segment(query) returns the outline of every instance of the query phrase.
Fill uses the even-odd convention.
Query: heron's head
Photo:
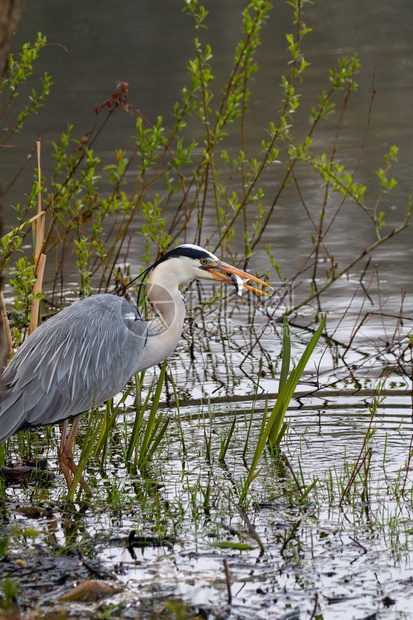
[[[245,283],[251,281],[266,287],[271,288],[268,284],[255,276],[228,264],[222,261],[216,256],[210,252],[196,245],[190,244],[184,244],[171,250],[154,264],[149,275],[149,281],[161,278],[164,282],[168,281],[170,286],[173,284],[179,285],[187,283],[194,279],[201,280],[217,281],[222,283],[234,285],[234,280],[230,276],[236,276],[241,279],[245,288],[252,290],[257,293],[266,295],[266,293]]]

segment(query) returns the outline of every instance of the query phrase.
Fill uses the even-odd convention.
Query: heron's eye
[[[201,266],[202,265],[207,265],[209,263],[209,259],[207,258],[204,258],[200,259]]]

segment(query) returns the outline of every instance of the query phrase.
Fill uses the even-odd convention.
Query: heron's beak
[[[273,289],[270,285],[262,280],[246,272],[219,260],[215,265],[214,265],[203,268],[209,272],[214,280],[230,284],[234,284],[233,280],[226,274],[232,274],[237,276],[243,280],[243,287],[261,295],[269,295],[269,294],[254,287],[253,287],[245,282],[251,281],[268,288]]]

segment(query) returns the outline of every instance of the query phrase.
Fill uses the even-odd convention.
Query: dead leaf
[[[121,587],[117,584],[108,581],[90,580],[86,580],[65,593],[59,597],[60,601],[68,602],[75,601],[83,601],[85,602],[96,601],[102,598],[115,594],[121,590]]]

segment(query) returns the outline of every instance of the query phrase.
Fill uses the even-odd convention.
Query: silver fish
[[[231,273],[230,277],[234,284],[236,291],[236,296],[240,298],[242,298],[242,293],[244,289],[244,281],[241,277]]]

